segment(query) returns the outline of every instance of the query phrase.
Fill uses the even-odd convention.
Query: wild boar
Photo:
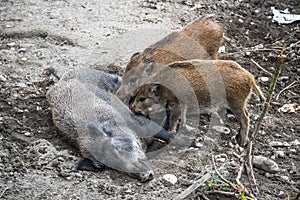
[[[155,72],[142,82],[146,83],[138,89],[130,103],[130,108],[135,112],[146,116],[149,115],[149,109],[155,104],[159,104],[170,110],[170,130],[175,131],[180,116],[184,126],[186,122],[187,108],[192,107],[191,111],[195,111],[199,109],[198,113],[216,113],[222,117],[224,116],[224,112],[228,109],[236,116],[241,126],[240,132],[237,139],[240,145],[244,145],[247,141],[249,129],[249,120],[246,108],[247,102],[252,89],[258,94],[261,100],[264,100],[264,96],[259,88],[256,84],[253,75],[251,74],[234,61],[216,60],[191,60],[172,63],[164,67],[157,67],[153,62],[152,68],[159,68],[159,70],[152,69],[149,63],[143,67],[150,72]]]
[[[149,137],[155,135],[165,140],[170,139],[173,135],[165,131],[159,126],[145,117],[133,115],[125,104],[110,92],[115,88],[116,80],[114,76],[110,76],[103,72],[88,73],[89,69],[79,69],[72,70],[64,74],[59,82],[50,88],[46,95],[52,109],[52,115],[55,125],[66,135],[77,144],[84,159],[76,165],[78,169],[98,171],[102,169],[106,166],[122,171],[126,172],[142,181],[146,181],[152,178],[153,172],[142,147],[143,147],[139,137]],[[96,79],[101,77],[103,79]]]
[[[218,50],[222,43],[223,39],[223,28],[216,23],[206,19],[199,18],[189,24],[179,31],[174,31],[161,40],[147,48],[143,52],[134,54],[127,65],[125,71],[123,78],[123,82],[117,92],[117,96],[128,105],[131,94],[136,88],[135,86],[139,84],[139,79],[133,78],[137,76],[145,76],[146,72],[141,71],[138,67],[151,60],[156,62],[159,66],[166,65],[173,62],[194,59],[218,59]]]

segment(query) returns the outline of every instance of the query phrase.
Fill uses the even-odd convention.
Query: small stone
[[[163,176],[163,179],[168,182],[174,185],[177,181],[177,177],[175,175],[171,174],[167,174]]]
[[[3,81],[4,82],[8,80],[2,75],[0,75],[0,81]]]
[[[270,178],[274,177],[274,175],[267,172],[266,174],[265,172],[265,176],[268,178]]]
[[[218,51],[218,53],[225,53],[226,51],[225,46],[224,45],[220,47]]]
[[[275,151],[276,156],[279,158],[284,158],[285,156],[285,152],[283,151]]]
[[[253,166],[255,167],[263,170],[270,173],[275,173],[279,171],[280,171],[280,170],[277,163],[274,161],[266,157],[262,156],[254,156],[253,161]]]
[[[22,61],[26,61],[29,60],[25,57],[22,57],[21,59]]]
[[[281,180],[286,181],[284,182],[289,182],[289,177],[287,176],[280,176]]]
[[[221,133],[228,134],[230,133],[230,129],[226,127],[222,126],[213,126],[212,128],[216,131]]]
[[[250,56],[251,52],[247,52],[249,51],[245,52],[246,57],[247,56]]]
[[[21,48],[17,51],[20,53],[25,53],[26,52],[26,48]]]
[[[36,108],[37,112],[38,111],[42,110],[42,107],[38,106]]]
[[[268,82],[269,80],[269,78],[267,77],[260,77],[259,79],[263,82]]]
[[[250,22],[251,26],[252,25],[256,24],[254,22]]]
[[[282,77],[278,77],[278,81],[284,81],[289,80],[289,77],[287,76],[280,76]]]
[[[298,151],[295,149],[290,149],[289,151],[292,153],[296,153]]]
[[[7,45],[8,47],[12,47],[16,46],[16,43],[14,42],[9,43]]]
[[[16,86],[24,88],[28,86],[23,82],[20,82],[16,84]]]
[[[291,142],[290,143],[291,146],[296,146],[300,145],[300,143],[298,139],[295,140]]]
[[[237,20],[241,23],[245,22],[241,19]]]
[[[25,132],[24,135],[27,137],[29,137],[33,135],[29,132]]]

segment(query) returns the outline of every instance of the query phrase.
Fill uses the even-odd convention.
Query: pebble
[[[29,60],[25,57],[22,57],[21,59],[22,61],[26,61]]]
[[[266,174],[265,172],[265,176],[268,178],[270,178],[274,177],[274,175],[267,172]]]
[[[29,137],[33,135],[29,132],[25,132],[24,135],[27,137]]]
[[[297,153],[297,150],[295,149],[290,149],[290,152],[293,153]]]
[[[278,81],[282,81],[289,80],[289,77],[287,76],[280,76],[282,77],[278,77]]]
[[[270,173],[275,173],[279,171],[280,171],[280,170],[277,163],[274,161],[266,157],[262,156],[254,156],[253,161],[253,166],[255,167],[263,170]]]
[[[230,129],[226,127],[222,126],[213,126],[212,128],[216,131],[221,133],[228,134],[230,133]]]
[[[263,82],[268,82],[269,81],[269,77],[260,77],[259,79]]]
[[[174,185],[177,181],[177,177],[175,175],[171,174],[165,174],[163,177],[164,180]]]
[[[7,45],[8,47],[12,47],[16,46],[16,43],[14,42],[9,43]]]
[[[284,182],[289,182],[289,177],[287,176],[280,176],[281,180],[286,181]]]
[[[38,111],[42,110],[42,107],[41,106],[37,106],[36,109]]]
[[[296,146],[300,145],[300,143],[298,139],[295,140],[289,143],[291,144],[289,145]]]
[[[24,82],[20,82],[16,84],[16,86],[26,88],[27,86]]]
[[[275,155],[279,158],[284,158],[285,156],[285,152],[283,151],[275,151]]]
[[[0,81],[3,81],[4,82],[8,80],[2,75],[0,75]]]
[[[26,52],[26,48],[21,48],[17,51],[20,53],[25,53]]]
[[[218,53],[225,53],[226,51],[225,46],[224,45],[220,47],[218,51]]]

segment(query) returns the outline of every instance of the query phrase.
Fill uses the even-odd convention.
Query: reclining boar
[[[153,177],[153,172],[143,149],[143,145],[139,137],[149,137],[154,135],[167,141],[172,135],[164,130],[159,126],[146,118],[141,116],[134,116],[129,110],[116,96],[108,91],[114,92],[121,79],[114,75],[110,75],[100,71],[87,68],[80,68],[68,72],[63,75],[59,82],[50,88],[46,95],[52,109],[52,115],[54,123],[60,130],[77,144],[84,159],[78,163],[77,168],[85,170],[93,170],[95,171],[103,169],[107,166],[120,171],[126,172],[142,181],[147,181]]]

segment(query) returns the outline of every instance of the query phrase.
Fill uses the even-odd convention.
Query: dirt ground
[[[280,10],[288,8],[291,13],[300,15],[300,5],[298,0],[283,1],[277,0],[258,1],[234,0],[213,1],[209,0],[198,1],[192,0],[143,0],[103,1],[91,0],[87,1],[61,0],[50,1],[44,0],[1,0],[0,5],[0,152],[0,199],[172,199],[182,192],[192,183],[213,169],[211,155],[218,156],[216,167],[223,166],[221,172],[229,180],[234,181],[238,171],[238,160],[234,155],[236,149],[232,147],[231,138],[239,127],[234,119],[226,120],[226,126],[231,130],[231,134],[220,134],[211,146],[203,142],[200,149],[188,148],[170,150],[169,154],[152,160],[155,176],[150,182],[141,183],[120,172],[109,170],[99,173],[75,170],[75,164],[80,158],[78,150],[67,141],[53,125],[49,106],[45,98],[46,91],[57,80],[53,77],[48,77],[43,72],[48,67],[59,67],[65,69],[82,66],[92,67],[121,75],[124,67],[133,53],[140,51],[161,38],[171,31],[179,29],[197,17],[212,15],[211,19],[224,26],[225,34],[232,42],[223,44],[226,50],[220,53],[220,59],[234,60],[254,75],[263,92],[267,93],[271,79],[261,70],[256,67],[250,60],[254,60],[270,72],[274,72],[277,65],[277,57],[282,47],[286,48],[284,63],[272,101],[270,111],[263,123],[263,130],[259,132],[254,151],[255,155],[261,155],[273,159],[279,165],[280,171],[276,173],[269,173],[255,167],[254,171],[260,191],[258,199],[283,199],[287,197],[294,197],[300,192],[300,111],[285,113],[277,110],[285,104],[299,103],[300,65],[300,23],[281,25],[272,21],[271,5]],[[238,199],[232,195],[226,196],[212,192],[220,189],[217,180],[213,188],[201,187],[186,198],[189,199]],[[255,120],[261,108],[260,103],[252,96],[248,107],[251,119],[251,134]],[[166,174],[174,174],[179,180],[173,185],[161,178]],[[197,136],[199,143],[203,141],[204,121],[203,128]],[[243,175],[241,181],[248,187],[247,175]],[[200,189],[211,192],[204,197]]]

